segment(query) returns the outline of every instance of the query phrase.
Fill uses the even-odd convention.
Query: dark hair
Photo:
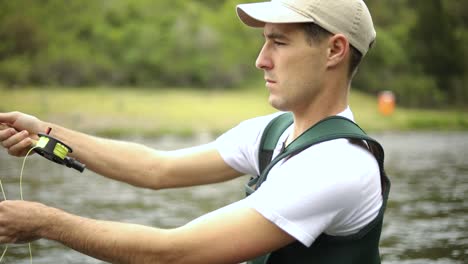
[[[362,60],[363,57],[361,52],[357,50],[354,46],[350,45],[350,59],[349,66],[348,77],[351,79],[356,73],[359,65]]]
[[[302,28],[306,34],[307,40],[311,43],[319,43],[327,38],[332,36],[333,34],[318,25],[314,23],[303,23]],[[360,52],[354,47],[350,44],[350,58],[348,76],[351,79],[357,71],[357,69],[363,57],[361,52]]]

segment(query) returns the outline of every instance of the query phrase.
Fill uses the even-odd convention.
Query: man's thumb
[[[0,123],[11,124],[12,124],[16,121],[17,117],[17,113],[15,112],[8,112],[6,113],[0,113]]]

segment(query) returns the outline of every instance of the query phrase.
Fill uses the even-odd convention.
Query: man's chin
[[[269,104],[274,108],[280,111],[289,111],[289,109],[284,102],[283,102],[277,98],[275,98],[271,95],[270,94],[269,100]]]

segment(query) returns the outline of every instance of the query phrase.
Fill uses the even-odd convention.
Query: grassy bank
[[[189,135],[196,133],[207,133],[218,134],[234,126],[244,119],[274,112],[267,102],[267,93],[262,88],[237,91],[203,91],[188,89],[164,89],[102,88],[58,89],[23,88],[14,90],[0,89],[0,111],[11,111],[15,110],[30,113],[44,120],[58,123],[71,128],[99,135],[110,136],[126,136],[131,135],[154,136],[166,134]],[[376,98],[353,91],[350,103],[359,124],[368,131],[405,130],[468,130],[468,112],[426,110],[417,110],[397,108],[396,112],[391,116],[383,116],[378,113]]]

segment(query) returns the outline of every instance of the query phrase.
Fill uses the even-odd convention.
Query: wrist
[[[40,133],[45,133],[47,132],[49,127],[51,127],[52,124],[47,122],[45,122],[41,120],[39,120],[34,132],[37,134]]]
[[[56,208],[51,207],[47,207],[43,214],[43,218],[37,230],[37,235],[42,238],[53,240],[59,240],[62,232],[64,223],[65,223],[64,219],[66,219],[66,213]]]

